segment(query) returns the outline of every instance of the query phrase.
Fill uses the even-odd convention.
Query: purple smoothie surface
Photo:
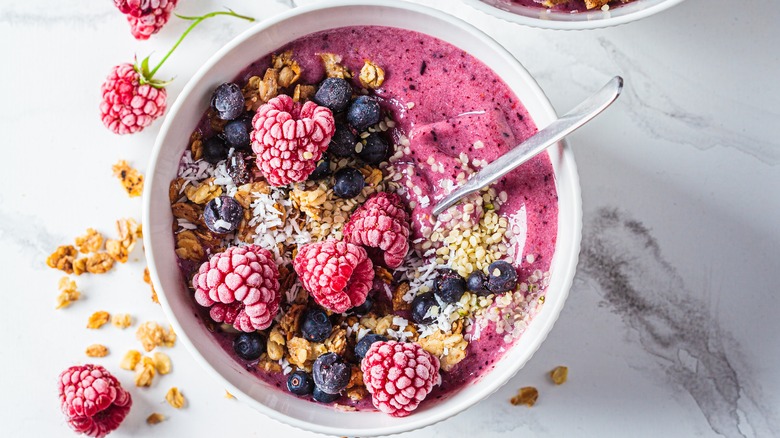
[[[470,158],[490,162],[536,132],[537,128],[518,98],[492,70],[468,53],[436,38],[416,32],[386,27],[351,27],[331,30],[306,36],[278,49],[276,54],[290,50],[302,69],[301,84],[318,84],[326,77],[319,53],[334,53],[342,56],[342,64],[357,73],[368,58],[385,70],[385,81],[375,92],[383,109],[396,123],[391,133],[395,141],[407,138],[410,153],[403,156],[396,165],[406,165],[414,170],[400,179],[402,184],[409,182],[420,190],[401,194],[411,204],[413,240],[422,238],[422,228],[430,226],[432,205],[448,191],[441,181],[455,181],[462,168],[459,158],[463,152]],[[508,175],[494,186],[496,191],[509,194],[497,213],[522,230],[521,244],[509,249],[521,282],[538,272],[548,272],[555,247],[557,231],[557,195],[552,166],[548,154],[541,154]],[[433,390],[424,403],[443,398],[467,384],[475,382],[490,370],[512,344],[491,323],[468,345],[465,359],[448,372],[442,372],[442,383]],[[208,309],[199,307],[193,300],[193,307],[227,353],[261,379],[284,390],[287,375],[266,372],[235,355],[232,346],[234,334],[222,331],[209,318]],[[252,63],[235,80],[241,87],[253,76],[262,76],[270,62],[270,54]],[[344,395],[334,403],[356,407],[360,410],[373,410],[370,395],[355,403]],[[180,259],[183,281],[188,285],[197,264]],[[200,123],[198,130],[204,137],[210,135],[208,123]],[[439,168],[438,172],[430,167],[431,159]],[[544,290],[537,290],[534,298],[544,295]],[[361,87],[355,78],[353,85],[357,90]]]
[[[589,11],[584,0],[571,0],[550,6],[545,6],[541,0],[490,0],[486,3],[497,5],[514,5],[535,8],[545,9],[562,12],[585,12]],[[610,9],[618,7],[636,0],[613,0],[608,3]],[[592,9],[592,11],[599,10],[596,8]]]

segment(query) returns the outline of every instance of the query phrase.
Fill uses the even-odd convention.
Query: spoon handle
[[[467,195],[477,192],[505,175],[531,158],[562,139],[592,119],[613,103],[621,93],[623,85],[623,79],[619,76],[615,76],[600,90],[543,129],[542,129],[522,143],[483,168],[475,174],[467,181],[436,204],[433,210],[433,216],[438,215]]]

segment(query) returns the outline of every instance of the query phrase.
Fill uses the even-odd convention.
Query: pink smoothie
[[[397,140],[403,137],[409,140],[410,153],[401,157],[395,166],[409,165],[415,170],[400,181],[403,186],[408,178],[420,191],[403,194],[407,201],[416,204],[412,211],[414,238],[421,237],[421,228],[430,222],[430,212],[433,202],[446,194],[440,181],[454,181],[462,166],[458,160],[462,152],[472,159],[491,161],[535,133],[537,128],[522,104],[507,86],[493,71],[469,54],[447,43],[421,33],[385,27],[352,27],[332,30],[307,36],[279,49],[279,53],[289,49],[303,69],[302,84],[317,84],[326,76],[318,54],[328,52],[342,55],[344,64],[353,72],[359,72],[367,58],[385,69],[385,82],[376,92],[383,108],[396,123],[392,136]],[[557,234],[557,195],[551,163],[547,155],[542,153],[495,184],[496,192],[505,191],[509,197],[499,210],[500,216],[516,218],[524,210],[526,231],[523,245],[514,255],[520,281],[524,281],[535,271],[549,271]],[[474,382],[491,369],[511,345],[488,324],[479,338],[469,344],[466,358],[450,371],[442,373],[442,383],[426,398],[426,403],[444,397],[466,384]],[[251,64],[235,81],[242,86],[252,76],[261,75],[269,65],[270,55]],[[284,388],[286,375],[267,373],[235,357],[268,383]],[[372,410],[370,396],[356,403],[343,396],[336,403]],[[232,355],[232,335],[215,330],[215,335],[228,353]],[[182,264],[182,271],[186,279],[191,278],[192,264]],[[430,157],[443,167],[443,171],[434,172],[429,164]],[[208,325],[208,309],[198,310]],[[431,202],[426,207],[422,201],[426,196]]]
[[[546,9],[565,12],[584,12],[588,11],[585,2],[582,0],[572,0],[563,2],[550,7],[544,6],[542,0],[491,0],[487,2],[497,6],[506,5],[517,5],[521,6]],[[612,8],[618,7],[632,0],[616,0],[608,2],[609,7]]]

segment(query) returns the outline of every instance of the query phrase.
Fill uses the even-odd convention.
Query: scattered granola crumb
[[[343,65],[341,64],[342,58],[340,55],[329,53],[321,53],[320,56],[322,60],[327,77],[334,78],[350,79],[352,75],[348,69]]]
[[[151,297],[152,301],[158,304],[159,304],[159,299],[158,299],[156,291],[151,281],[150,274],[147,266],[144,270],[143,278],[144,282],[148,284],[150,286],[151,290]]]
[[[225,390],[225,394],[224,397],[228,399],[235,399],[235,396],[230,393],[229,391]]]
[[[173,387],[168,390],[165,396],[166,401],[174,408],[179,409],[183,407],[185,403],[184,397],[177,387]]]
[[[378,65],[372,61],[366,59],[364,65],[361,70],[359,76],[360,83],[366,88],[375,89],[380,87],[384,81],[384,70]]]
[[[123,329],[130,327],[132,324],[132,318],[130,314],[115,314],[111,316],[111,321],[112,325],[118,328]]]
[[[104,242],[104,238],[102,235],[92,228],[88,228],[85,235],[76,237],[75,242],[76,246],[81,253],[86,254],[100,251]]]
[[[568,373],[568,368],[565,366],[558,366],[550,372],[549,375],[553,382],[557,385],[561,385],[567,381]]]
[[[155,368],[160,375],[164,375],[170,373],[171,369],[171,361],[168,355],[164,353],[160,352],[155,352],[153,355],[153,359],[155,364]]]
[[[534,387],[523,387],[517,392],[519,393],[510,400],[511,404],[516,406],[521,404],[530,407],[534,406],[538,398],[538,390]]]
[[[87,272],[94,274],[100,274],[105,273],[112,269],[114,264],[114,260],[109,253],[102,252],[91,254],[86,260],[86,264],[85,268]]]
[[[129,350],[125,355],[120,363],[120,368],[130,371],[134,370],[138,364],[141,360],[142,356],[140,352],[136,350]]]
[[[159,413],[152,413],[152,414],[148,416],[146,420],[147,424],[151,425],[155,425],[158,424],[166,419],[167,418],[163,415]]]
[[[153,321],[149,321],[140,325],[136,332],[136,336],[139,341],[141,341],[143,348],[148,352],[152,351],[155,347],[160,346],[172,347],[176,341],[176,336],[171,326],[167,331],[157,323]]]
[[[88,320],[87,328],[92,329],[99,329],[109,321],[110,315],[108,312],[102,311],[97,311],[90,316]]]
[[[114,176],[118,177],[123,186],[131,198],[141,196],[143,190],[144,176],[139,171],[132,167],[124,160],[119,160],[112,168]]]
[[[282,87],[288,87],[296,83],[299,79],[301,75],[301,68],[297,61],[292,58],[292,51],[288,50],[281,54],[277,55],[273,55],[271,65],[279,71],[278,78],[278,84]]]
[[[86,355],[89,357],[104,357],[108,355],[109,351],[107,347],[103,345],[99,344],[93,344],[88,346],[86,350]]]
[[[75,247],[71,245],[61,245],[47,258],[46,263],[49,267],[63,271],[68,274],[73,273],[73,263],[77,255],[77,251]]]
[[[65,276],[59,280],[58,286],[60,293],[57,298],[57,304],[56,309],[67,307],[74,301],[78,300],[80,297],[80,293],[77,289],[76,281],[71,280],[69,277]]]
[[[156,373],[156,369],[155,367],[154,360],[148,356],[144,356],[141,361],[136,367],[136,373],[134,377],[134,382],[137,387],[147,387],[151,386],[154,377]]]

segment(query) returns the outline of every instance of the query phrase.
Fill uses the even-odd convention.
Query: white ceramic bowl
[[[551,281],[543,310],[535,317],[528,330],[486,377],[464,387],[443,402],[426,404],[406,418],[394,418],[378,412],[344,412],[306,401],[262,382],[225,353],[195,314],[193,301],[178,270],[171,230],[172,217],[168,196],[168,184],[176,175],[179,160],[188,143],[189,136],[207,106],[213,89],[222,82],[230,81],[251,62],[293,40],[310,33],[332,28],[355,25],[381,25],[408,29],[433,35],[467,51],[491,67],[515,92],[539,127],[549,124],[556,116],[547,98],[531,76],[509,53],[479,30],[451,16],[422,6],[396,1],[364,1],[321,2],[307,7],[300,7],[261,22],[229,43],[217,53],[194,75],[170,109],[155,144],[144,195],[144,243],[151,276],[164,310],[182,342],[207,371],[240,400],[248,403],[267,416],[300,428],[333,435],[368,436],[397,433],[423,427],[450,417],[489,395],[509,380],[526,362],[540,346],[561,311],[574,275],[579,251],[581,224],[581,201],[577,174],[572,154],[563,143],[549,150],[556,177],[559,200],[559,221],[556,251],[552,263]]]
[[[541,28],[567,30],[578,30],[602,28],[626,23],[644,18],[667,9],[682,2],[684,0],[637,0],[631,3],[605,11],[599,9],[583,12],[574,13],[550,11],[543,8],[537,8],[510,4],[509,0],[463,0],[468,4],[479,10],[510,22]]]

